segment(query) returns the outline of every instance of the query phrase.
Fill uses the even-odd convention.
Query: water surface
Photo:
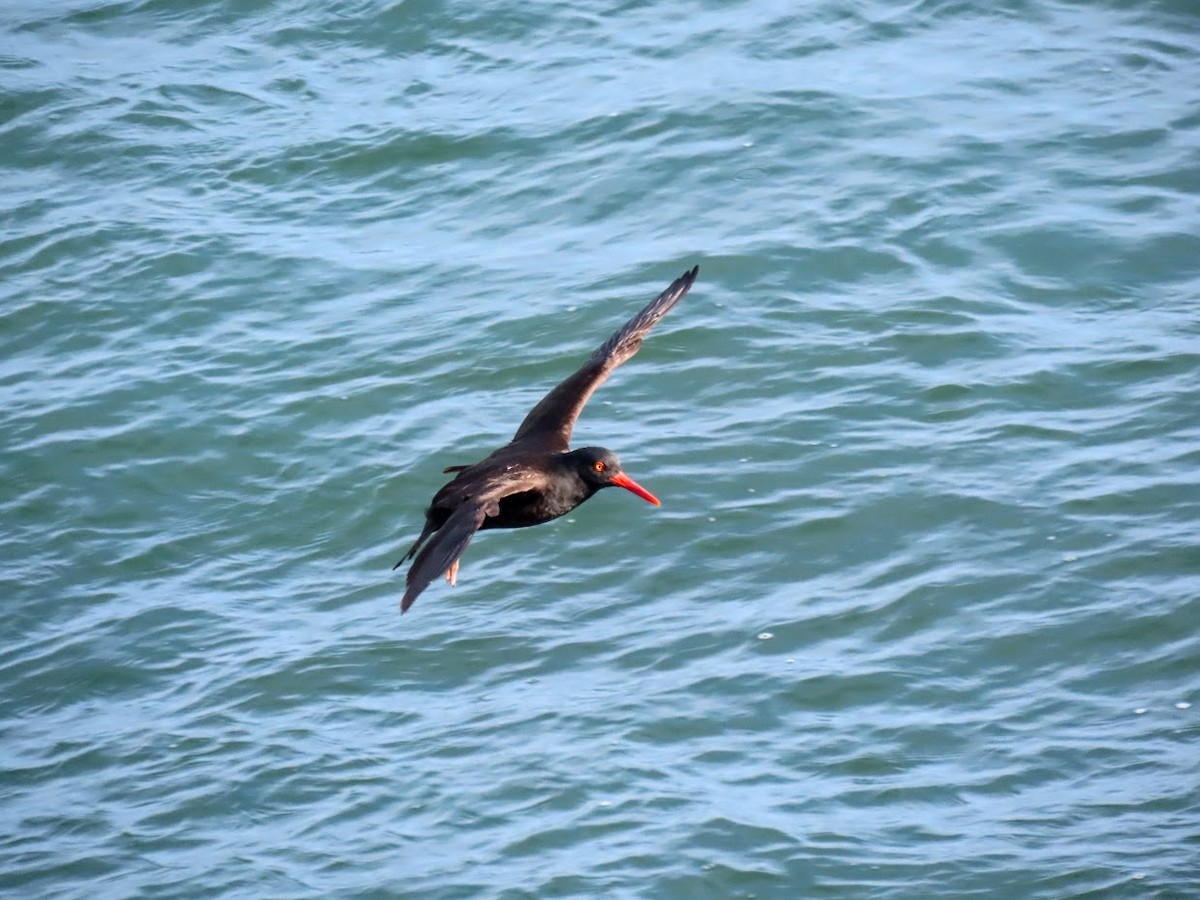
[[[8,3],[0,14],[0,522],[0,678],[0,885],[26,897],[866,897],[1191,898],[1200,890],[1198,763],[1200,516],[1200,68],[1191,3],[1112,3],[617,4],[585,10],[558,3],[152,3]],[[587,407],[575,441],[610,446],[664,507],[609,491],[551,526],[482,536],[469,547],[457,589],[435,584],[402,619],[394,561],[413,538],[445,465],[472,461],[508,438],[532,403],[650,297],[695,262],[698,285]]]

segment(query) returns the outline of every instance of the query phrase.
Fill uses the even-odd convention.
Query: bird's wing
[[[574,425],[589,398],[614,370],[637,352],[650,329],[672,309],[691,287],[697,275],[697,265],[674,281],[670,286],[597,349],[582,367],[551,390],[527,415],[514,436],[513,443],[520,442],[554,452],[567,452]]]
[[[496,516],[500,510],[495,499],[484,499],[458,506],[441,527],[431,535],[429,540],[418,554],[406,577],[406,589],[401,602],[401,613],[406,612],[421,592],[434,580],[446,571],[464,552],[474,535],[482,526],[487,516]]]

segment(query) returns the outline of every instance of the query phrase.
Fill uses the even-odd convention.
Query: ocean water
[[[1200,8],[1185,2],[612,3],[11,2],[0,8],[0,886],[3,897],[861,898],[1194,898],[1200,885]],[[663,507],[609,490],[552,525],[481,535],[468,549],[456,589],[438,582],[401,618],[402,570],[392,573],[447,465],[474,461],[507,439],[537,398],[690,264],[701,266],[695,289],[589,403],[574,440],[611,447]]]

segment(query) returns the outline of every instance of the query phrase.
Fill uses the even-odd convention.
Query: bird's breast
[[[560,492],[548,492],[538,489],[513,494],[499,500],[499,515],[486,519],[482,528],[516,528],[529,527],[553,520],[569,512],[579,505],[586,497],[578,497]]]

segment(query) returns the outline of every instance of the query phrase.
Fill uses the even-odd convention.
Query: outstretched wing
[[[513,438],[513,443],[520,442],[553,452],[566,452],[574,425],[589,398],[616,368],[637,352],[650,329],[669,312],[690,289],[698,273],[697,265],[677,279],[652,302],[601,345],[581,368],[554,388],[534,407],[521,424]]]
[[[457,507],[441,527],[431,535],[428,542],[419,552],[406,577],[406,589],[401,602],[401,613],[406,612],[418,596],[429,584],[443,573],[460,557],[488,515],[498,515],[498,504],[493,500],[474,503],[465,503]]]

